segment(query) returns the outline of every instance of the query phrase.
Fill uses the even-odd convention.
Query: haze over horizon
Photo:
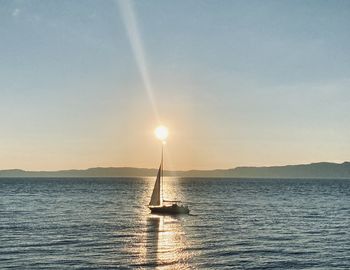
[[[170,134],[165,154],[167,170],[210,169],[231,168],[241,166],[271,166],[320,162],[343,162],[349,160],[350,146],[350,37],[348,33],[350,22],[350,1],[344,1],[151,1],[2,1],[0,8],[0,75],[0,114],[1,128],[0,153],[0,169],[50,170],[81,169],[92,167],[131,167],[156,168],[159,162],[160,146],[152,131],[160,123],[168,125]]]
[[[350,161],[335,162],[321,161],[319,162],[304,163],[296,164],[287,164],[273,165],[264,166],[266,165],[256,166],[252,166],[242,165],[234,167],[222,168],[217,168],[195,169],[192,168],[180,170],[173,169],[175,170],[166,169],[166,171],[174,172],[203,171],[223,171],[235,169],[240,168],[273,168],[280,167],[297,166],[320,165],[324,164],[341,165],[347,165]],[[72,171],[83,171],[93,169],[124,169],[128,168],[129,169],[154,170],[158,170],[159,163],[152,167],[142,167],[120,166],[98,166],[82,168],[72,168],[58,169],[48,170],[42,169],[29,170],[21,168],[0,168],[0,172],[3,171],[8,171],[17,170],[29,172],[49,172]]]

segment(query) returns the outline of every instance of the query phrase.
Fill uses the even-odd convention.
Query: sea
[[[0,179],[0,269],[280,269],[308,269],[313,270],[350,269],[350,180],[330,179],[248,179],[180,178],[164,178],[164,196],[168,199],[179,199],[189,206],[191,215],[171,216],[151,215],[148,206],[155,178],[47,178]]]

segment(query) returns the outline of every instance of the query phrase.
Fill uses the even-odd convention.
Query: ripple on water
[[[120,179],[0,179],[0,268],[29,269],[181,269],[350,269],[350,207],[350,180],[262,180],[218,179],[166,179],[165,191],[172,196],[188,201],[193,215],[176,217],[150,215],[146,206],[153,186],[153,179],[132,178]]]

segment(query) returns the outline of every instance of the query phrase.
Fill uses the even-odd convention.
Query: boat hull
[[[157,214],[174,215],[185,214],[189,214],[190,211],[188,207],[184,206],[180,206],[176,204],[174,204],[170,206],[149,206],[149,208],[151,211],[151,213]]]

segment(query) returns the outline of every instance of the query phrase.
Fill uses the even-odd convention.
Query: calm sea
[[[164,191],[169,199],[180,199],[188,203],[192,215],[175,217],[150,215],[147,206],[154,183],[154,178],[116,178],[112,179],[0,179],[0,269],[272,269],[350,269],[350,180],[255,180],[233,179],[166,179]]]

